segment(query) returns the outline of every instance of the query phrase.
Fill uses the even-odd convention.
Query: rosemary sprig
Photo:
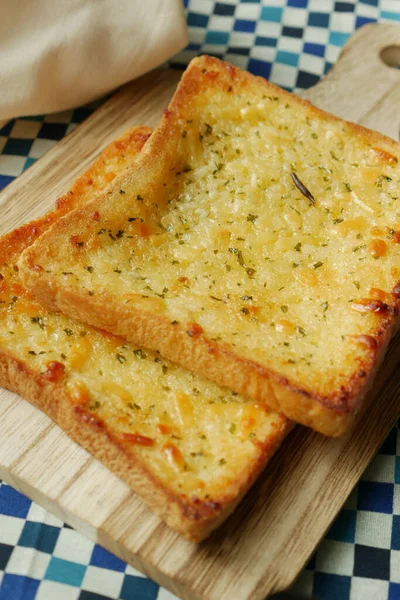
[[[315,199],[308,189],[306,187],[300,180],[294,172],[291,172],[291,177],[295,185],[302,194],[314,205],[315,203]]]

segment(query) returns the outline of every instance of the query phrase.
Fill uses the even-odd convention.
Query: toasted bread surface
[[[38,304],[23,286],[16,265],[21,251],[64,214],[76,207],[84,205],[88,198],[106,187],[115,176],[132,164],[150,134],[150,129],[137,127],[128,131],[104,151],[94,165],[74,184],[69,192],[57,201],[55,211],[0,238],[0,383],[30,401],[43,410],[75,440],[102,461],[124,480],[172,527],[189,539],[198,541],[204,538],[228,516],[261,471],[290,428],[287,419],[212,383],[160,357],[158,353],[144,350],[104,331],[83,325],[60,314],[53,314]]]
[[[48,306],[161,352],[165,356],[328,435],[340,435],[349,426],[367,390],[396,325],[400,294],[399,145],[390,139],[334,117],[263,80],[211,57],[192,60],[164,117],[132,170],[122,175],[98,199],[60,221],[25,253],[20,264],[25,284]],[[99,214],[99,221],[89,219],[94,210]]]

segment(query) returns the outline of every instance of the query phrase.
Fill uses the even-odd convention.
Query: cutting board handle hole
[[[392,68],[400,69],[400,45],[391,45],[382,49],[380,56],[381,60],[388,66]]]

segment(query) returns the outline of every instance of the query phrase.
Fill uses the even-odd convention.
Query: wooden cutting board
[[[294,430],[260,479],[230,519],[206,542],[196,545],[182,540],[147,509],[126,485],[71,440],[43,414],[10,392],[0,392],[0,476],[52,512],[182,598],[216,600],[259,600],[290,585],[299,573],[400,414],[400,371],[395,369],[400,357],[399,335],[389,349],[386,362],[379,373],[364,413],[349,434],[338,440],[328,439],[299,427]],[[155,125],[173,93],[180,74],[166,70],[152,73],[127,86],[0,194],[2,233],[44,212],[103,148],[126,128],[134,124]],[[342,117],[367,125],[398,139],[400,123],[400,71],[385,65],[380,58],[381,52],[390,63],[400,56],[400,27],[395,25],[372,25],[359,30],[347,44],[336,66],[324,80],[304,94],[318,105]]]

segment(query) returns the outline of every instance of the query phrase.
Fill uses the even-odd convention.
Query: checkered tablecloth
[[[209,53],[230,61],[291,90],[299,90],[314,84],[331,68],[347,38],[358,27],[373,21],[400,21],[400,0],[240,0],[185,0],[191,43],[172,61],[177,67],[185,64],[198,53]],[[81,535],[6,484],[0,482],[0,600],[173,600],[174,596]],[[400,433],[397,426],[392,431],[299,579],[284,598],[339,600],[400,600]],[[5,186],[62,138],[95,109],[94,105],[53,115],[17,119],[0,128],[0,188]]]

